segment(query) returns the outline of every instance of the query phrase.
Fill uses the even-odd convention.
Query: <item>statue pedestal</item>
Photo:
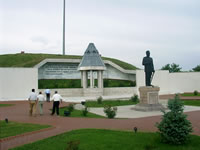
[[[140,96],[140,103],[135,106],[134,109],[140,111],[156,111],[164,109],[164,108],[161,104],[160,105],[158,101],[159,97],[159,92],[160,88],[155,86],[156,87],[147,86],[143,86],[139,88]]]

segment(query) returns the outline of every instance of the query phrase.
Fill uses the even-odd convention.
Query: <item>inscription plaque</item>
[[[45,64],[41,67],[39,69],[39,79],[80,79],[81,75],[81,74],[77,69],[79,64],[77,63],[47,63]]]
[[[148,104],[157,104],[158,102],[158,92],[148,92]]]

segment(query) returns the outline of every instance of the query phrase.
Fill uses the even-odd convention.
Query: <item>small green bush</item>
[[[67,106],[67,110],[70,112],[72,112],[74,109],[74,104],[70,104]]]
[[[139,100],[138,96],[139,95],[135,94],[129,99],[134,102],[138,102]]]
[[[89,111],[89,108],[88,107],[84,107],[82,111],[82,115],[84,116],[88,116],[87,115]]]
[[[79,140],[77,141],[71,141],[67,143],[68,145],[67,149],[65,150],[78,150],[79,148],[80,141]]]
[[[116,117],[117,107],[105,106],[104,109],[104,113],[106,113],[106,116],[110,119],[115,117],[115,115]]]
[[[98,96],[97,102],[98,104],[102,104],[103,99],[101,95],[99,98]]]
[[[192,93],[196,96],[198,95],[198,91],[196,90]]]
[[[161,136],[161,141],[167,143],[172,144],[179,145],[183,144],[187,142],[189,138],[189,135],[192,131],[192,127],[190,121],[188,121],[186,117],[187,117],[183,112],[184,107],[183,103],[179,98],[177,94],[174,99],[168,101],[168,108],[170,111],[166,113],[167,112],[163,111],[164,114],[161,122],[156,124],[157,127]]]

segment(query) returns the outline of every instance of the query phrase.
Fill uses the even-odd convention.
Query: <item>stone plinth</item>
[[[158,87],[144,86],[139,88],[140,96],[140,103],[136,105],[134,109],[140,111],[152,111],[161,110],[165,108],[160,104],[159,104],[158,100],[159,98],[159,92],[160,88]]]

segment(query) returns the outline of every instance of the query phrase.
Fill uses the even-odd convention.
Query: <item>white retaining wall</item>
[[[159,70],[155,72],[152,82],[152,85],[159,86],[160,88],[160,94],[170,94],[188,92],[192,92],[195,90],[196,90],[200,91],[200,72],[187,72],[171,73],[167,72],[169,71],[161,70],[163,71]],[[137,88],[139,88],[141,86],[145,86],[145,75],[144,70],[137,70],[136,73],[136,80]],[[137,92],[138,94],[138,91]]]
[[[38,91],[38,69],[36,68],[0,68],[0,100],[22,100],[27,99],[29,94],[30,94],[32,88],[35,88],[37,93]],[[160,94],[170,94],[186,92],[192,92],[196,90],[200,91],[200,72],[186,72],[174,73],[170,73],[167,71],[156,71],[153,79],[152,84],[160,87]],[[128,95],[132,95],[136,93],[139,94],[138,92],[138,88],[145,85],[145,77],[144,70],[137,70],[136,73],[136,81],[137,87],[132,87],[110,88],[104,88],[103,92],[105,97],[106,96]],[[83,96],[83,89],[81,88],[79,89],[53,89],[52,91],[58,90],[59,93],[65,97],[72,96],[79,97]]]
[[[135,92],[136,93],[137,90],[136,87],[116,87],[116,88],[104,88],[103,91],[101,91],[101,89],[95,89],[94,87],[93,89],[88,88],[88,89],[85,89],[87,93],[87,91],[93,91],[93,95],[92,95],[92,92],[91,95],[88,94],[89,95],[85,94],[85,97],[88,97],[91,96],[91,97],[97,97],[96,95],[99,95],[97,92],[99,92],[99,90],[100,90],[100,92],[103,92],[103,96],[123,96],[123,95],[133,96]],[[84,94],[84,91],[83,88],[71,88],[71,89],[70,88],[66,88],[64,89],[64,88],[63,89],[50,89],[51,92],[51,96],[54,94],[55,91],[57,91],[58,93],[61,94],[62,97],[83,97]],[[44,93],[45,89],[38,89],[38,91],[42,91]],[[95,90],[98,90],[95,92]],[[95,94],[97,94],[95,95]],[[94,95],[95,95],[95,96]]]
[[[38,84],[38,69],[34,68],[0,68],[0,100],[23,100],[27,99],[30,93],[32,88],[35,88],[37,92]]]
[[[104,96],[108,96],[112,95],[115,96],[121,96],[126,95],[133,96],[135,93],[136,95],[137,89],[136,87],[117,87],[115,88],[104,88]]]
[[[82,97],[83,95],[83,89],[81,88],[65,88],[61,89],[50,89],[51,96],[52,98],[52,96],[55,92],[56,91],[63,97]],[[39,91],[43,92],[44,95],[45,90],[46,89],[39,89]]]

